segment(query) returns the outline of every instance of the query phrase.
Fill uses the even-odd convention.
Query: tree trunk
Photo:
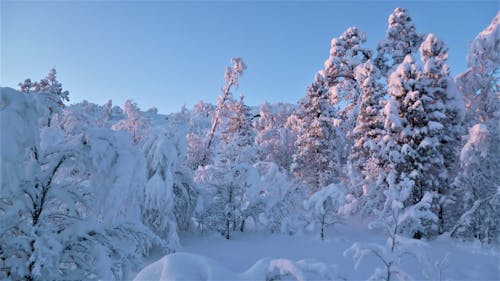
[[[240,228],[240,232],[243,232],[244,231],[245,219],[242,219],[241,225]]]
[[[321,230],[320,237],[321,235],[321,240],[324,241],[324,237],[325,225],[325,215],[326,214],[322,215],[321,220]]]

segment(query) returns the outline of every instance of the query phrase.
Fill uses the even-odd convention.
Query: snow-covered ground
[[[321,241],[318,235],[310,234],[290,236],[278,234],[263,234],[251,233],[237,234],[229,241],[218,235],[183,235],[182,246],[178,253],[167,256],[151,264],[138,274],[135,280],[186,280],[190,279],[215,280],[264,280],[274,274],[288,272],[287,279],[298,280],[302,278],[306,280],[328,279],[339,280],[366,280],[382,263],[377,258],[370,256],[363,260],[356,271],[352,256],[343,254],[354,242],[364,242],[384,244],[385,238],[362,225],[348,224],[329,231],[328,239]],[[420,247],[427,259],[427,265],[408,255],[401,263],[401,268],[416,280],[440,280],[438,268],[435,264],[447,256],[448,265],[441,266],[442,270],[441,280],[500,280],[499,254],[496,248],[488,248],[475,244],[460,244],[443,236]],[[311,269],[317,273],[310,275]]]

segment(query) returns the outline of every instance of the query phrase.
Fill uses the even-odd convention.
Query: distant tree
[[[18,83],[19,90],[24,93],[29,93],[33,90],[32,89],[34,86],[31,80],[31,79],[28,78],[23,82]]]
[[[379,68],[384,76],[389,75],[398,65],[402,63],[405,57],[410,54],[415,53],[418,49],[423,39],[423,35],[417,32],[414,24],[406,9],[402,8],[396,8],[390,16],[388,21],[389,25],[386,34],[386,38],[379,42],[377,46],[377,55],[374,61],[375,65]]]
[[[256,141],[259,147],[259,156],[262,161],[267,161],[276,163],[277,165],[287,171],[288,171],[292,162],[292,157],[294,149],[294,143],[296,138],[290,128],[286,127],[287,120],[293,110],[291,107],[280,103],[273,105],[266,103],[261,106],[258,120],[256,123],[257,136]],[[276,113],[272,111],[276,109]]]
[[[64,101],[69,101],[69,92],[62,89],[62,83],[59,82],[56,77],[56,70],[54,66],[52,69],[50,69],[46,77],[40,80],[40,82],[33,82],[28,78],[23,82],[18,84],[20,92],[29,93],[41,94],[44,98],[44,102],[49,109],[50,115],[47,120],[48,120],[46,125],[50,127],[54,115],[59,115],[63,106],[64,108]]]
[[[133,144],[137,144],[143,140],[144,140],[150,127],[150,123],[149,120],[142,116],[139,109],[136,104],[130,100],[126,100],[124,107],[124,111],[127,116],[127,119],[122,120],[113,125],[112,129],[117,131],[122,130],[127,131],[131,135]]]

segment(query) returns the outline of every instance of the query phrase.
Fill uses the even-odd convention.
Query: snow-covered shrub
[[[322,188],[318,191],[310,196],[305,202],[305,209],[310,212],[312,219],[311,223],[314,230],[315,224],[319,223],[320,235],[321,239],[324,240],[326,231],[329,226],[334,226],[335,224],[339,224],[343,222],[343,218],[342,209],[346,203],[346,196],[347,190],[341,184],[333,184]]]
[[[0,193],[1,240],[0,277],[13,279],[72,279],[125,278],[141,264],[142,256],[146,254],[154,237],[140,222],[138,196],[145,172],[143,158],[139,151],[132,149],[128,136],[105,129],[92,129],[83,134],[69,136],[55,126],[38,129],[39,119],[45,116],[30,113],[30,106],[40,101],[34,97],[19,98],[21,94],[2,90],[2,98],[5,106],[2,110],[2,121],[19,122],[20,126],[12,126],[12,133],[30,134],[26,129],[32,127],[31,135],[12,147],[24,152],[18,155],[2,154],[2,162],[11,163],[10,167],[23,165],[24,174],[17,174],[17,179],[3,179]],[[43,104],[34,108],[44,108]]]

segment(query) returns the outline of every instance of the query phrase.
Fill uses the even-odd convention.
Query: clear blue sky
[[[1,0],[1,85],[14,87],[27,77],[37,80],[43,77],[51,66],[56,66],[59,79],[70,93],[71,102],[78,102],[84,99],[100,104],[110,99],[121,107],[127,98],[135,100],[143,110],[155,106],[162,113],[177,112],[184,103],[189,107],[201,100],[215,102],[223,83],[223,73],[231,57],[242,56],[249,68],[240,82],[240,91],[250,105],[281,101],[294,103],[305,95],[305,89],[329,55],[330,39],[339,35],[350,26],[357,26],[368,35],[367,47],[372,47],[385,36],[388,15],[398,6],[408,8],[419,32],[435,33],[449,45],[449,62],[454,75],[465,69],[465,58],[469,42],[490,23],[499,8],[498,1],[334,1],[326,2],[262,1],[228,2],[108,1],[102,2],[84,1],[9,1]]]

